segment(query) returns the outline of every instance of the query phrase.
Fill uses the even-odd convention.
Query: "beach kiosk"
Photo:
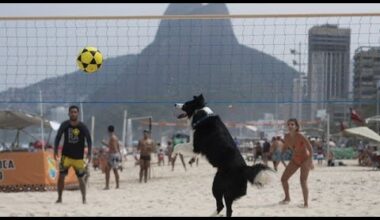
[[[46,149],[44,148],[31,151],[28,149],[21,149],[19,146],[19,136],[21,132],[25,132],[24,129],[31,126],[42,126],[41,117],[19,111],[4,110],[0,110],[0,129],[16,130],[17,132],[14,144],[11,148],[0,151],[0,192],[42,191],[47,191],[56,190],[59,171],[58,170],[58,161],[54,161],[54,154],[52,149]],[[68,175],[65,179],[65,189],[76,189],[80,187],[75,174],[74,170],[70,169]],[[43,124],[44,128],[50,129],[50,133],[59,128],[59,123],[54,122],[52,121],[44,120]]]

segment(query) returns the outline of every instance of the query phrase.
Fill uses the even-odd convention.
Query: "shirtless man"
[[[117,137],[114,132],[114,126],[110,125],[111,126],[108,126],[109,139],[108,143],[103,142],[108,148],[107,164],[105,172],[106,174],[106,185],[104,189],[107,190],[109,189],[109,184],[110,174],[111,168],[113,171],[115,176],[116,182],[116,188],[119,188],[119,176],[118,169],[120,165],[120,163],[122,159],[122,155],[120,150],[119,141]]]
[[[143,133],[144,136],[143,139],[140,139],[138,145],[138,149],[137,149],[140,153],[140,168],[139,179],[140,183],[142,182],[142,178],[144,175],[144,181],[146,184],[148,175],[148,170],[150,166],[151,154],[155,149],[155,145],[154,141],[150,138],[150,133],[148,130],[144,130]]]
[[[287,166],[284,160],[283,151],[284,145],[281,140],[281,137],[277,136],[278,137],[273,137],[272,142],[272,144],[270,150],[270,154],[274,165],[274,169],[277,171],[278,170],[278,166],[280,163],[281,162],[284,166],[285,167]]]

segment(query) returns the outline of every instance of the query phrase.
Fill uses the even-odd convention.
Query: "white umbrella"
[[[60,125],[60,123],[53,121],[49,121],[51,128],[56,131],[59,129]]]
[[[20,111],[4,110],[0,110],[0,129],[19,130],[21,130],[27,127],[35,125],[35,126],[41,124],[41,117],[36,115],[34,115]],[[49,121],[45,119],[44,122],[44,126],[49,128],[53,125]]]
[[[329,141],[329,146],[334,147],[336,147],[336,145],[333,141]]]
[[[346,129],[345,128],[344,133],[349,133],[347,134],[355,135],[370,139],[375,141],[380,142],[380,136],[375,132],[367,127],[363,126],[359,127],[358,127]]]
[[[377,116],[373,116],[365,119],[365,121],[367,124],[371,122],[380,122],[380,115],[375,115]]]
[[[257,130],[257,127],[250,125],[245,125],[246,128],[254,132],[258,131]]]

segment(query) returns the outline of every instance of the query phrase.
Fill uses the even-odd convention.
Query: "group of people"
[[[157,154],[158,167],[165,164],[165,154],[167,157],[167,166],[171,165],[171,170],[174,171],[175,165],[177,158],[179,158],[182,164],[185,171],[187,170],[186,164],[184,156],[180,153],[173,153],[173,150],[176,145],[188,141],[188,139],[185,140],[180,138],[173,138],[173,142],[168,140],[166,150],[165,152],[161,147],[158,151]],[[191,167],[193,163],[195,163],[197,167],[199,162],[199,157],[192,157],[188,162],[188,163]],[[158,142],[157,146],[159,147],[160,145]]]
[[[55,160],[58,160],[58,147],[62,136],[64,136],[64,140],[61,154],[59,162],[59,173],[57,185],[58,197],[56,203],[61,203],[64,186],[64,181],[70,167],[72,166],[78,179],[83,203],[86,204],[86,181],[88,177],[88,167],[92,160],[92,140],[87,126],[78,119],[79,111],[79,106],[73,105],[69,107],[69,120],[62,122],[57,133],[54,144],[54,156]],[[106,163],[104,167],[105,171],[105,190],[110,189],[109,184],[111,169],[115,176],[116,184],[116,188],[119,188],[119,175],[118,171],[123,160],[119,140],[115,133],[115,129],[113,125],[109,125],[107,129],[109,137],[108,142],[104,141],[102,142],[107,148],[106,152],[102,152],[97,155],[99,157],[105,156]],[[139,179],[141,183],[144,176],[144,182],[147,182],[147,174],[150,164],[150,155],[153,151],[155,146],[154,141],[149,137],[150,132],[148,130],[144,130],[144,137],[139,141],[138,148],[140,155],[140,172]],[[85,155],[85,143],[87,143],[87,155]],[[100,165],[98,161],[96,166]],[[86,156],[87,161],[84,160]]]
[[[59,166],[60,173],[58,179],[58,196],[57,203],[62,202],[62,193],[64,186],[64,180],[69,168],[73,167],[79,182],[83,203],[86,203],[86,178],[89,174],[88,167],[92,160],[92,142],[90,134],[86,125],[78,120],[79,111],[79,107],[74,105],[69,107],[69,120],[63,122],[60,127],[55,138],[54,149],[54,156],[57,161],[58,157],[58,146],[63,134],[64,139]],[[100,168],[104,169],[105,175],[105,190],[109,189],[110,176],[112,170],[115,176],[116,188],[119,188],[119,170],[122,170],[123,157],[119,140],[115,133],[115,129],[113,125],[109,125],[107,129],[109,137],[107,141],[101,141],[107,147],[94,153],[94,168]],[[151,154],[156,152],[156,144],[151,137],[149,130],[143,130],[143,136],[138,143],[137,150],[139,153],[139,158],[136,158],[140,166],[139,179],[140,183],[148,181],[148,174],[150,170],[151,162]],[[176,159],[179,156],[186,171],[186,165],[184,161],[183,155],[179,154],[172,155],[173,148],[170,140],[168,143],[168,163],[172,165],[173,171]],[[158,161],[158,165],[164,164],[164,153],[161,148],[157,153]],[[87,162],[84,161],[85,143],[87,141]],[[192,158],[189,162],[190,166],[194,162],[198,163],[198,158]]]
[[[58,160],[58,146],[63,134],[64,136],[64,141],[59,164],[59,174],[57,186],[58,196],[57,203],[62,203],[62,194],[64,187],[64,180],[69,168],[73,167],[76,175],[78,179],[83,203],[86,203],[86,176],[87,168],[91,161],[92,149],[92,142],[90,134],[85,124],[79,121],[78,117],[79,113],[79,108],[74,105],[69,107],[69,119],[61,124],[57,133],[54,144],[54,158]],[[290,202],[289,186],[288,181],[291,176],[300,168],[300,177],[304,203],[303,207],[308,207],[308,191],[307,180],[310,170],[314,168],[313,161],[313,149],[308,139],[299,132],[300,127],[296,119],[289,119],[287,122],[289,132],[285,135],[283,140],[277,138],[272,140],[272,145],[264,144],[264,158],[271,154],[274,159],[275,169],[277,169],[277,164],[284,161],[279,155],[280,149],[282,153],[288,149],[292,150],[292,157],[288,164],[284,163],[285,169],[282,175],[281,180],[285,197],[279,204],[286,204]],[[108,143],[104,143],[108,148],[108,156],[106,172],[106,184],[105,189],[109,189],[109,181],[111,169],[114,172],[116,181],[116,188],[119,188],[119,176],[118,172],[119,164],[122,160],[118,138],[115,134],[114,128],[111,124],[108,128],[109,139]],[[140,166],[139,181],[147,182],[148,170],[150,166],[151,154],[155,149],[155,144],[150,135],[150,131],[144,129],[144,137],[138,141],[138,150],[140,153]],[[87,162],[85,162],[85,140],[87,143]],[[177,155],[170,159],[172,164]],[[192,157],[191,163],[197,160]]]
[[[74,105],[69,107],[69,120],[63,122],[60,126],[57,133],[54,144],[54,158],[58,161],[58,146],[63,134],[64,140],[59,165],[59,172],[57,188],[58,196],[57,203],[62,203],[62,194],[64,187],[64,180],[68,173],[69,168],[72,166],[79,181],[80,190],[82,195],[82,202],[86,204],[86,181],[88,177],[88,167],[92,159],[92,140],[87,126],[78,120],[79,111],[79,107]],[[103,142],[107,147],[106,161],[107,161],[105,168],[106,180],[106,185],[104,189],[109,189],[109,182],[111,169],[114,172],[116,181],[116,188],[119,188],[119,175],[118,170],[122,161],[122,155],[118,139],[114,132],[114,126],[112,125],[107,127],[109,138],[108,143]],[[87,162],[84,160],[85,156],[84,154],[85,150],[85,142],[87,142]]]
[[[278,165],[283,164],[286,168],[286,161],[290,159],[292,151],[288,149],[283,151],[285,141],[280,136],[276,136],[272,138],[270,144],[267,139],[264,139],[263,143],[257,142],[255,147],[253,151],[254,157],[253,163],[255,164],[257,160],[261,157],[264,164],[267,165],[269,160],[273,161],[273,166],[276,171],[278,170]],[[308,137],[309,142],[311,143],[314,154],[312,158],[316,159],[319,166],[322,166],[325,159],[327,159],[327,166],[335,166],[335,156],[333,151],[327,151],[322,142],[317,140],[314,138]],[[359,151],[362,156],[359,156],[359,165],[361,160],[364,156],[363,150]]]
[[[289,150],[284,150],[284,140],[279,136],[272,138],[271,143],[269,143],[267,139],[264,139],[264,141],[261,146],[260,142],[257,142],[256,145],[254,149],[254,159],[253,164],[255,164],[259,157],[261,157],[265,165],[268,165],[268,161],[272,160],[274,169],[277,171],[278,170],[278,166],[281,162],[286,168],[286,164],[285,159],[286,161],[290,157],[289,153],[290,154]]]

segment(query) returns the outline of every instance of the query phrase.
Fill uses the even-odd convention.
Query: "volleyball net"
[[[175,16],[93,17],[0,17],[0,108],[30,108],[38,112],[40,103],[44,103],[46,112],[74,103],[84,103],[88,116],[108,112],[104,123],[113,117],[120,116],[127,105],[132,116],[152,115],[152,108],[158,119],[172,117],[172,104],[185,101],[202,92],[207,102],[229,120],[255,120],[261,118],[268,120],[295,117],[311,122],[327,110],[336,118],[335,123],[348,117],[348,108],[353,106],[366,117],[376,114],[377,96],[377,82],[380,78],[380,14],[291,14],[287,15],[197,15]],[[103,55],[103,64],[98,72],[88,75],[76,67],[77,54],[86,46],[93,46],[99,49]],[[133,106],[138,106],[138,110],[133,110]]]

